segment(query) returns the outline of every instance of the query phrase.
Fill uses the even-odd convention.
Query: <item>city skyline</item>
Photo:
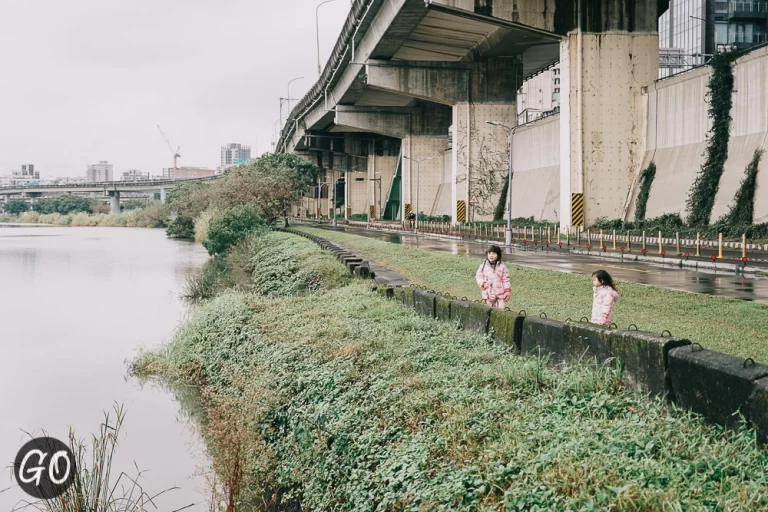
[[[232,141],[251,146],[255,157],[269,150],[275,121],[279,118],[279,98],[287,96],[286,85],[292,78],[306,77],[291,84],[291,96],[299,99],[316,80],[315,25],[316,1],[298,0],[277,4],[267,10],[257,3],[237,0],[216,3],[174,0],[159,4],[145,0],[119,5],[107,5],[95,0],[74,0],[66,4],[49,0],[24,2],[9,0],[0,23],[0,45],[14,51],[0,53],[0,71],[7,77],[25,77],[0,83],[0,175],[8,175],[33,161],[46,178],[83,176],[88,165],[105,159],[114,164],[116,175],[133,168],[158,176],[174,159],[157,128],[158,123],[174,147],[180,146],[179,167],[219,167],[221,146]],[[349,10],[348,0],[329,3],[320,10],[320,61],[325,62]],[[285,19],[291,19],[290,30],[286,30]],[[29,37],[29,27],[34,27],[35,37]],[[280,47],[280,52],[261,51]]]

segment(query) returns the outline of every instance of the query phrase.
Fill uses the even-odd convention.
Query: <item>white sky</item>
[[[274,126],[278,117],[279,97],[287,96],[286,85],[291,78],[306,77],[291,84],[291,97],[300,98],[317,80],[315,9],[321,0],[9,0],[0,0],[0,174],[7,174],[27,163],[35,164],[43,179],[55,176],[85,176],[86,164],[107,160],[114,165],[115,175],[133,168],[156,175],[172,164],[172,156],[156,126],[160,125],[174,146],[181,146],[179,165],[215,167],[220,164],[220,145],[235,142],[252,145],[254,157],[269,150]],[[323,68],[350,8],[350,0],[336,0],[320,8],[320,60]]]

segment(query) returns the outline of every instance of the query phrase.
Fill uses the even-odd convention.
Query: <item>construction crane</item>
[[[167,145],[173,156],[174,162],[173,160],[174,178],[178,169],[177,164],[177,160],[181,155],[179,154],[180,146],[177,147],[175,151],[172,146],[172,145],[162,130],[158,124],[157,126]]]

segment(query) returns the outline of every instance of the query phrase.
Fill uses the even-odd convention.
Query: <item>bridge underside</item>
[[[343,191],[334,186],[321,189],[326,196],[313,201],[312,214],[324,198],[328,215],[336,204],[345,204],[344,214],[368,214],[377,218],[386,212],[400,220],[415,208],[428,215],[450,215],[454,221],[489,220],[505,198],[500,197],[509,169],[508,131],[487,122],[513,127],[517,124],[517,92],[525,78],[559,62],[561,90],[565,91],[560,117],[560,220],[571,225],[571,194],[593,195],[584,185],[599,178],[620,195],[630,179],[639,140],[638,100],[641,88],[653,82],[658,59],[657,12],[668,7],[668,2],[620,0],[585,1],[579,14],[577,0],[496,0],[492,2],[402,0],[359,2],[370,5],[373,13],[358,12],[364,31],[348,39],[346,49],[333,64],[339,72],[325,75],[292,113],[277,148],[303,154],[328,170],[325,182],[343,179]],[[619,202],[607,199],[588,209],[587,217],[613,216]]]

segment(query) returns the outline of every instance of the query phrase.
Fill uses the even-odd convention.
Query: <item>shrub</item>
[[[166,235],[171,238],[180,239],[194,239],[194,220],[181,214],[179,214],[170,221],[166,230]]]
[[[641,174],[641,188],[638,196],[635,214],[635,222],[644,222],[646,215],[647,201],[648,201],[652,184],[655,178],[656,170],[656,166],[654,162],[651,162],[648,167]]]
[[[202,243],[207,239],[208,230],[210,226],[210,221],[217,216],[218,212],[216,209],[210,209],[201,213],[194,221],[194,238],[195,242]]]
[[[22,199],[12,199],[7,201],[4,208],[4,212],[13,215],[17,215],[26,212],[30,209],[28,202]]]
[[[33,211],[26,211],[19,216],[19,222],[26,223],[39,223],[40,213]]]
[[[239,205],[228,209],[210,221],[207,239],[202,243],[211,255],[225,255],[230,248],[250,233],[267,228],[260,213],[254,206],[246,205]],[[189,225],[189,233],[194,237],[194,222]]]

